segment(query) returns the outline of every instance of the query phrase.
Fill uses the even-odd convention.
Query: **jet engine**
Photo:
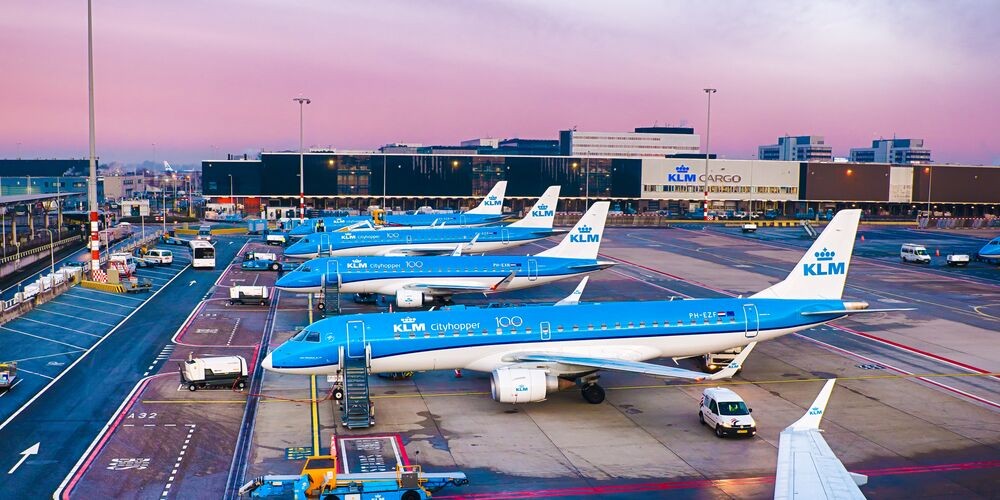
[[[402,290],[398,290],[395,296],[396,300],[395,300],[397,308],[411,308],[422,307],[424,302],[424,296],[422,292],[403,289]]]
[[[548,374],[545,370],[520,368],[500,368],[492,371],[491,382],[491,393],[494,400],[504,403],[522,403],[543,401],[546,397],[547,392],[554,392],[575,386],[573,382]]]

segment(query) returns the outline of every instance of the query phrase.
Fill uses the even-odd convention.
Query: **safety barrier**
[[[93,289],[113,293],[125,293],[125,287],[120,284],[111,284],[94,281],[84,280],[80,282],[83,288]]]
[[[246,234],[249,228],[243,227],[240,228],[221,228],[213,229],[209,232],[214,235]],[[175,235],[184,235],[193,236],[198,234],[198,229],[190,229],[178,228],[173,230]]]
[[[942,217],[940,218],[919,218],[917,222],[919,228],[924,229],[932,228],[941,229],[993,229],[1000,228],[1000,218],[996,217],[984,218],[964,218]]]

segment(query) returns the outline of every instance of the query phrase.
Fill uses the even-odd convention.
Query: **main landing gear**
[[[589,404],[599,404],[605,401],[605,389],[598,384],[599,376],[592,375],[581,379],[581,395]]]

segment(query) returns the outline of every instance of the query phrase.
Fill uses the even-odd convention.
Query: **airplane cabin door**
[[[365,328],[364,322],[360,320],[352,320],[347,322],[346,326],[347,352],[347,357],[357,359],[364,358],[366,353]]]
[[[537,261],[534,259],[528,259],[528,278],[529,282],[536,281],[537,279],[538,270]]]
[[[501,231],[501,241],[504,246],[508,245],[509,243],[510,236],[509,235],[509,230],[507,229],[502,228]]]
[[[545,321],[540,323],[539,327],[540,335],[540,340],[547,341],[551,339],[551,327],[549,322]]]
[[[759,329],[759,316],[757,308],[754,304],[743,304],[743,310],[745,317],[745,336],[748,338],[753,338],[757,336]]]
[[[332,245],[330,239],[330,235],[324,232],[320,233],[317,233],[319,238],[318,256],[321,257],[324,252],[328,252],[332,253]]]

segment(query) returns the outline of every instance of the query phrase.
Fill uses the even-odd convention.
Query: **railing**
[[[18,260],[23,257],[33,255],[42,252],[47,252],[53,246],[57,248],[74,240],[82,242],[79,231],[69,231],[63,236],[51,243],[45,243],[22,251],[21,246],[11,245],[17,248],[16,252],[0,259],[0,265]]]

